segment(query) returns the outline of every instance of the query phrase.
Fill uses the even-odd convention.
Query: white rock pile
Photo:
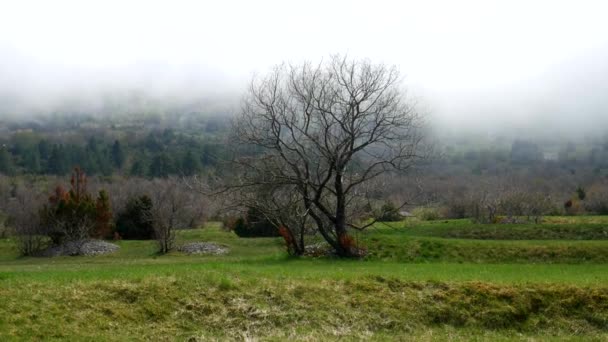
[[[220,255],[228,253],[228,248],[219,245],[214,243],[208,242],[192,242],[194,243],[189,243],[182,245],[178,248],[179,251],[188,254],[203,254]]]
[[[40,256],[48,257],[59,256],[89,256],[109,254],[117,251],[120,247],[115,244],[101,240],[81,240],[77,241],[70,241],[58,246],[52,246],[41,252]]]

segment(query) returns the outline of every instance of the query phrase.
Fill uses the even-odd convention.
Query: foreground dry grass
[[[414,282],[376,276],[353,280],[262,279],[229,274],[224,276],[146,277],[138,280],[78,281],[55,286],[52,282],[26,283],[0,288],[0,295],[4,302],[0,307],[0,339],[5,340],[35,340],[58,339],[81,340],[114,340],[147,339],[153,340],[260,339],[266,340],[387,339],[469,340],[474,339],[529,339],[542,338],[600,340],[608,339],[608,287],[585,287],[562,285],[513,285],[476,282],[455,283],[445,282]]]

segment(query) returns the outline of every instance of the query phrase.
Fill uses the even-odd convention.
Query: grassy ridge
[[[469,219],[455,220],[421,221],[412,219],[396,223],[378,224],[372,229],[357,235],[358,240],[368,247],[371,259],[391,260],[403,262],[462,262],[487,263],[608,263],[608,217],[603,216],[592,217],[548,217],[543,224],[474,224]]]
[[[602,339],[608,337],[608,287],[585,288],[562,285],[499,285],[482,282],[412,282],[390,277],[366,276],[353,279],[292,279],[260,278],[233,274],[212,274],[146,277],[138,280],[115,280],[84,282],[67,282],[58,287],[38,282],[23,283],[18,287],[0,287],[0,294],[5,300],[0,309],[0,336],[3,340],[20,339],[46,339],[51,338],[77,340],[94,338],[108,340],[143,339],[168,340],[196,338],[241,339],[246,337],[282,340],[286,338],[335,340],[340,338],[415,339],[432,330],[437,338],[469,340],[474,337],[491,336],[495,338],[551,336],[562,339],[580,337]]]
[[[420,221],[414,218],[401,222],[376,225],[383,229],[392,228],[395,234],[404,234],[410,236],[428,236],[447,238],[492,240],[608,240],[608,216],[571,216],[561,217],[546,217],[542,223],[538,224],[529,223],[509,224],[473,224],[470,219],[450,220]]]
[[[370,258],[374,259],[389,260],[404,262],[463,262],[486,263],[608,263],[608,241],[565,241],[561,240],[545,241],[532,240],[512,241],[481,241],[458,239],[447,239],[416,237],[412,238],[399,235],[378,236],[382,234],[378,233],[361,239],[370,251]]]
[[[19,258],[10,240],[0,240],[0,340],[214,340],[260,338],[268,340],[438,340],[604,340],[608,339],[608,241],[575,239],[537,240],[497,240],[441,238],[446,231],[503,228],[472,225],[464,219],[446,222],[405,222],[392,227],[383,224],[355,236],[358,241],[369,248],[370,254],[365,260],[311,259],[294,259],[286,256],[280,238],[241,239],[213,224],[204,229],[179,231],[178,241],[211,241],[227,246],[231,253],[221,256],[190,256],[179,253],[157,256],[154,241],[119,241],[122,250],[112,255],[91,257]],[[605,223],[581,218],[581,222],[547,222],[543,226],[585,230]],[[533,230],[539,227],[512,225],[504,228]]]
[[[319,280],[330,279],[336,280],[351,279],[367,276],[393,277],[405,281],[479,281],[509,284],[535,284],[558,283],[580,286],[598,286],[608,283],[608,265],[600,264],[563,265],[521,264],[484,264],[420,263],[416,264],[374,261],[339,261],[317,260],[265,259],[254,261],[223,261],[192,257],[154,260],[142,260],[130,263],[116,261],[105,263],[93,262],[65,262],[48,265],[5,265],[0,267],[0,286],[20,286],[25,283],[32,282],[48,283],[52,286],[75,282],[90,282],[100,280],[140,280],[147,277],[160,276],[186,276],[193,275],[203,277],[209,275],[220,276],[224,274],[242,275],[253,278]]]

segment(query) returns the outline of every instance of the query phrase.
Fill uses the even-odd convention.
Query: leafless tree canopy
[[[23,255],[32,255],[41,250],[46,246],[46,232],[40,220],[40,216],[37,213],[44,202],[45,196],[32,186],[22,185],[16,188],[15,195],[7,204],[5,209],[9,216],[10,224],[14,231],[18,244],[19,251]]]
[[[203,218],[204,214],[204,207],[202,203],[197,201],[196,194],[190,191],[180,180],[174,178],[170,178],[165,180],[156,180],[152,182],[150,192],[152,203],[151,215],[150,219],[154,227],[155,237],[159,244],[159,249],[161,253],[166,253],[173,249],[175,241],[175,230],[178,229],[190,228],[198,225]]]
[[[319,64],[285,65],[277,66],[267,77],[253,81],[245,99],[242,113],[235,124],[235,139],[239,146],[253,147],[262,153],[239,159],[240,177],[237,183],[240,188],[266,186],[285,187],[298,195],[299,206],[315,223],[317,229],[341,256],[357,255],[356,247],[350,245],[347,228],[361,229],[367,226],[359,222],[360,214],[368,192],[365,185],[385,172],[407,170],[420,156],[420,118],[405,97],[398,69],[380,64],[373,64],[366,60],[356,61],[335,55],[327,61]]]

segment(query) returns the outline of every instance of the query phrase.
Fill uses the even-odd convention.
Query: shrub
[[[154,229],[151,217],[152,201],[149,196],[144,195],[142,196],[129,199],[125,207],[124,211],[118,214],[116,221],[116,231],[122,239],[146,240],[154,238]]]
[[[608,215],[608,199],[604,199],[606,200],[596,200],[592,201],[585,206],[586,210],[598,215]]]
[[[109,197],[105,191],[100,191],[99,196],[95,199],[86,191],[87,180],[85,174],[79,168],[75,168],[71,180],[71,187],[70,191],[66,191],[59,185],[49,198],[48,204],[44,205],[40,212],[40,221],[54,244],[59,245],[67,241],[81,240],[92,236],[99,237],[107,237],[111,234],[110,221],[111,215],[110,210]]]
[[[468,210],[469,215],[474,223],[481,223],[485,224],[496,223],[497,219],[499,203],[497,199],[485,194],[482,196],[478,196],[471,199],[468,204]]]
[[[550,197],[540,193],[531,193],[523,191],[517,191],[513,192],[508,192],[488,194],[472,198],[469,203],[469,214],[473,221],[477,223],[520,223],[525,221],[529,222],[540,223],[543,216],[554,210]]]
[[[1,211],[0,213],[0,239],[3,239],[7,237],[8,232],[8,228],[7,228],[9,221],[9,219],[4,216],[3,215]]]
[[[414,210],[412,214],[417,218],[421,220],[428,221],[436,220],[441,218],[441,214],[439,209],[437,208],[425,207],[419,207]]]
[[[586,192],[585,189],[579,186],[576,191],[578,199],[582,201],[585,200],[586,196]]]
[[[566,215],[572,215],[570,216],[578,215],[583,213],[584,209],[577,197],[574,199],[570,199],[564,203],[564,208]]]
[[[244,219],[243,217],[237,219],[234,223],[233,230],[239,237],[277,237],[281,236],[276,226],[271,222],[258,210],[254,208],[249,208]]]
[[[591,187],[587,193],[585,204],[584,203],[585,210],[594,214],[603,215],[608,215],[608,184],[596,184],[592,187]]]
[[[110,207],[110,202],[108,193],[104,190],[100,190],[98,196],[95,202],[95,220],[96,222],[93,234],[95,238],[104,238],[108,239],[113,237],[114,228],[112,224],[112,213]]]
[[[466,218],[467,216],[467,204],[461,201],[457,202],[452,202],[452,201],[446,205],[443,209],[443,215],[445,218],[454,219],[459,219]]]
[[[7,215],[6,222],[4,225],[6,230],[10,229],[13,234],[18,249],[21,255],[34,255],[45,248],[48,242],[48,238],[45,230],[40,220],[40,216],[35,214],[43,202],[45,197],[34,188],[35,187],[31,186],[20,186],[15,191],[15,195],[8,204],[6,208]],[[0,221],[4,218],[0,214]]]
[[[394,222],[403,220],[403,216],[399,213],[399,208],[396,207],[393,202],[387,201],[381,208],[380,212],[376,217],[378,221],[387,222]]]

